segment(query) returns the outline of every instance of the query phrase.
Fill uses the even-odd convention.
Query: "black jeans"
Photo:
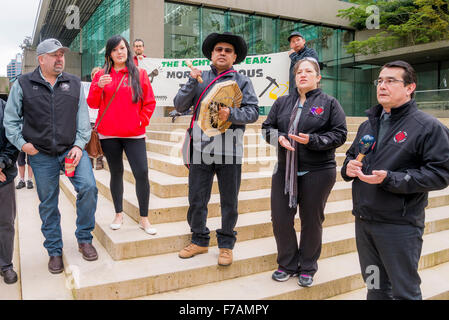
[[[15,231],[14,224],[16,213],[16,209],[15,192],[14,181],[0,187],[0,267],[1,271],[5,271],[13,268],[12,260],[13,256],[14,244],[14,239]]]
[[[420,287],[421,280],[418,273],[418,265],[421,253],[424,229],[411,225],[400,225],[366,221],[356,217],[355,223],[356,239],[357,247],[362,275],[368,287],[367,300],[386,300],[397,299],[420,300],[422,299]]]
[[[116,213],[123,212],[123,175],[124,171],[123,162],[123,151],[125,151],[126,155],[136,182],[136,193],[139,205],[140,217],[147,217],[148,215],[150,188],[148,177],[148,165],[145,138],[138,139],[126,138],[111,138],[109,139],[101,139],[101,145],[109,166],[111,175],[110,184],[110,188]]]
[[[279,269],[283,270],[289,273],[301,273],[313,276],[318,271],[318,266],[317,262],[321,254],[322,242],[322,224],[324,221],[324,208],[329,195],[336,180],[336,169],[334,168],[308,172],[303,176],[298,177],[298,195],[299,215],[301,223],[301,228],[299,246],[294,225],[294,219],[298,208],[289,208],[289,196],[284,193],[285,179],[285,169],[281,168],[276,171],[272,178],[271,201],[271,210],[273,229],[278,251],[277,261]]]
[[[241,180],[241,164],[191,164],[189,172],[189,209],[187,215],[187,220],[191,229],[192,235],[192,243],[205,247],[209,245],[210,238],[209,234],[210,232],[206,225],[208,211],[207,206],[210,199],[214,175],[217,174],[220,197],[222,224],[221,229],[216,230],[217,235],[218,247],[223,248],[233,249],[236,239],[237,232],[234,230],[238,217],[238,196]]]

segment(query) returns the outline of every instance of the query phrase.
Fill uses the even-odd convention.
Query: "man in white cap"
[[[5,110],[4,123],[7,138],[14,146],[28,154],[30,163],[34,173],[40,203],[39,212],[42,222],[42,232],[45,238],[44,245],[50,257],[48,265],[49,271],[54,274],[61,273],[64,269],[62,254],[63,246],[58,205],[59,183],[59,172],[64,169],[65,157],[72,158],[75,169],[74,177],[69,178],[78,194],[76,203],[77,211],[77,229],[75,233],[80,251],[85,260],[92,261],[98,258],[97,252],[92,245],[92,232],[95,226],[95,215],[98,191],[88,156],[84,148],[90,138],[91,131],[87,106],[80,80],[77,76],[63,72],[65,64],[65,53],[70,50],[55,39],[48,39],[41,42],[37,48],[39,66],[32,72],[23,75],[13,84]]]

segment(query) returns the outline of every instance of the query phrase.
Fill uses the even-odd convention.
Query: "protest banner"
[[[275,100],[279,97],[288,93],[288,87],[290,59],[287,52],[282,52],[273,54],[249,56],[241,63],[234,66],[235,70],[249,77],[251,80],[259,100],[259,106],[264,107],[271,107]],[[210,70],[210,62],[207,58],[177,59],[142,58],[139,62],[139,66],[147,71],[151,82],[156,99],[156,106],[164,107],[167,106],[173,106],[173,100],[180,87],[186,83],[189,77],[191,71],[186,62],[190,60],[193,66],[201,70]]]

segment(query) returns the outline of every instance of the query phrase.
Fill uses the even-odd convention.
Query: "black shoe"
[[[21,189],[25,187],[26,185],[24,181],[20,180],[16,187],[16,189]]]
[[[7,284],[12,284],[16,283],[18,279],[17,274],[13,269],[9,269],[5,271],[0,271],[0,275],[4,278],[4,282]]]
[[[27,183],[27,189],[33,189],[34,185],[33,187],[33,182],[30,180],[28,180]]]
[[[277,270],[272,273],[272,279],[276,281],[282,282],[286,281],[292,277],[297,276],[297,274],[295,273],[288,273],[280,269]]]
[[[50,273],[54,274],[58,274],[63,272],[64,270],[64,266],[62,256],[50,256],[48,265],[48,269]]]
[[[298,284],[303,287],[310,287],[312,285],[313,281],[313,277],[310,275],[305,274],[301,274],[300,276],[299,274]]]

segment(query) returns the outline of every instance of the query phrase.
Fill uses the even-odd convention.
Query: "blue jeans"
[[[63,246],[60,222],[60,213],[58,207],[59,185],[59,176],[60,170],[64,170],[64,159],[70,150],[67,150],[64,154],[57,156],[51,156],[41,152],[29,158],[34,175],[38,194],[40,202],[39,208],[39,212],[42,223],[41,230],[45,238],[44,245],[48,252],[49,256],[61,256]],[[83,155],[76,169],[73,177],[69,178],[77,193],[76,207],[77,212],[76,229],[75,235],[79,243],[92,243],[92,237],[91,233],[95,226],[95,216],[98,192],[90,161],[86,151],[83,151]]]

